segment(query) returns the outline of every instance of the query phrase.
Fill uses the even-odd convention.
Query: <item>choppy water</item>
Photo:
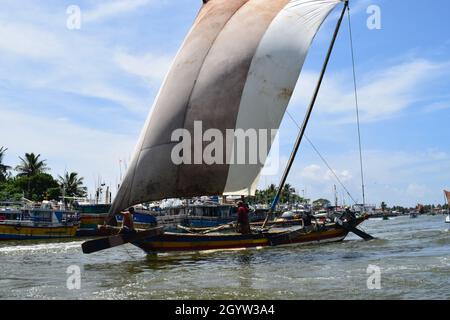
[[[147,256],[137,248],[129,245],[91,255],[83,255],[80,246],[82,242],[78,239],[66,241],[0,242],[0,299],[450,299],[450,225],[444,223],[444,216],[411,218],[403,217],[388,221],[371,220],[363,224],[363,229],[380,239],[370,242],[364,242],[351,235],[343,243],[290,247],[270,248],[235,251],[224,251]],[[367,269],[370,264],[381,268],[381,290],[371,290],[367,289]],[[67,268],[72,265],[79,265],[81,272],[81,288],[77,290],[67,290]]]

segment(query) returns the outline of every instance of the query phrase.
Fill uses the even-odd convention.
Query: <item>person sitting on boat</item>
[[[135,207],[131,207],[126,211],[121,213],[123,217],[122,227],[120,231],[120,234],[123,234],[136,233],[136,231],[134,227],[134,217],[133,217],[135,209],[133,208]]]
[[[311,212],[307,211],[304,212],[302,212],[301,216],[302,222],[303,220],[303,225],[304,227],[308,227],[312,226],[314,220],[317,226],[317,220]]]
[[[238,232],[242,234],[248,234],[251,232],[249,220],[249,211],[242,200],[238,202],[237,223],[237,232]]]
[[[357,219],[356,218],[355,212],[351,211],[349,206],[347,206],[346,208],[345,206],[345,211],[341,219],[345,221],[346,222],[351,222]]]

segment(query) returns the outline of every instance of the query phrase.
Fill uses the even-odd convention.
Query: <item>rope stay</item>
[[[365,210],[366,203],[365,192],[365,186],[364,169],[362,149],[362,144],[360,122],[359,102],[358,93],[357,81],[356,74],[355,58],[353,40],[353,36],[351,22],[350,8],[348,5],[347,9],[349,28],[349,33],[351,54],[352,64],[353,78],[354,92],[356,112],[357,123],[358,139],[359,148],[360,168],[362,191],[363,206],[363,210]],[[318,149],[309,138],[305,133],[305,138],[316,153],[333,175],[338,183],[339,183],[346,193],[355,204],[359,204],[354,198],[336,173],[325,158]],[[289,111],[286,111],[287,114],[296,126],[300,129],[299,125],[295,119],[290,113]]]
[[[355,204],[357,204],[357,202],[353,197],[342,181],[337,174],[333,169],[325,158],[320,152],[318,149],[309,138],[305,133],[305,138],[319,157],[322,161],[327,167],[334,176],[336,180],[341,186],[350,198],[354,203]],[[287,114],[297,127],[300,128],[299,124],[298,123],[295,119],[289,112],[290,111],[286,111]]]
[[[357,123],[358,138],[359,148],[360,163],[361,179],[362,187],[363,209],[365,210],[366,203],[365,192],[364,166],[363,161],[362,147],[361,136],[360,119],[359,104],[358,93],[356,73],[355,60],[354,48],[353,41],[353,37],[351,21],[350,7],[348,5],[347,10],[348,16],[349,32],[350,46],[352,62],[353,76],[354,91]]]

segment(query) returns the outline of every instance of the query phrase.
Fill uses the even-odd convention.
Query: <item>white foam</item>
[[[58,249],[61,250],[67,250],[75,248],[80,247],[83,242],[69,242],[65,243],[57,243],[26,245],[12,246],[4,247],[0,248],[0,253],[22,252],[39,251],[45,251]]]

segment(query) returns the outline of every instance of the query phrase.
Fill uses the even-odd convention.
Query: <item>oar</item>
[[[206,234],[227,229],[227,228],[231,228],[235,225],[233,223],[229,223],[229,224],[219,226],[215,228],[214,228],[201,232],[201,234]]]
[[[358,229],[350,224],[342,221],[341,219],[337,219],[337,224],[344,229],[355,234],[360,237],[366,241],[372,240],[376,239],[374,237],[366,233],[359,229]]]
[[[82,249],[83,253],[88,254],[111,248],[115,247],[149,237],[163,234],[162,227],[150,229],[132,234],[120,234],[112,236],[91,240],[87,241],[82,244]]]

